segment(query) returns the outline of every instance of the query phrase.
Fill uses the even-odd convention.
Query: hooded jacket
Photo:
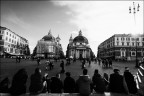
[[[77,81],[76,82],[77,90],[82,96],[86,96],[90,95],[91,92],[91,88],[92,82],[89,76],[90,75],[81,75]]]

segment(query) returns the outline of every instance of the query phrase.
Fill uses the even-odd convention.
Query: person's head
[[[18,70],[16,74],[16,75],[20,75],[27,74],[26,69],[24,68],[22,68]]]
[[[114,69],[114,73],[119,73],[119,69]]]
[[[94,74],[98,74],[98,69],[95,69]]]
[[[83,69],[83,75],[87,75],[88,70],[87,69]]]
[[[127,67],[125,67],[125,71],[128,72],[129,72],[129,68]]]
[[[70,72],[66,72],[66,77],[70,77],[71,73],[70,75]]]
[[[60,78],[60,73],[57,73],[56,76],[58,78]]]
[[[41,69],[40,68],[36,68],[35,71],[36,74],[40,74],[41,73]]]

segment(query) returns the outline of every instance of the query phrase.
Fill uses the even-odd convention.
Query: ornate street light
[[[136,8],[135,6],[135,2],[133,2],[133,6],[131,7],[130,5],[129,10],[129,14],[133,13],[134,17],[134,21],[136,25],[136,23],[135,15],[138,11],[139,12],[140,5],[138,4]],[[135,41],[136,45],[136,63],[135,67],[138,68],[139,67],[138,63],[137,54],[137,38],[135,38],[136,42]]]

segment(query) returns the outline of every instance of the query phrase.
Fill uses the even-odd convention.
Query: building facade
[[[1,27],[0,25],[0,55],[3,56],[18,55],[30,55],[29,44],[28,40],[23,37],[19,35],[14,32],[13,32],[9,29],[5,27]]]
[[[136,37],[132,36],[134,35],[128,34],[116,34],[114,35],[103,42],[98,46],[98,52],[97,57],[101,58],[105,58],[120,59],[131,60],[140,59],[144,56],[144,36],[141,34],[140,34]]]
[[[70,37],[68,47],[67,45],[66,57],[68,58],[72,58],[70,57],[77,59],[91,58],[92,56],[93,55],[94,55],[89,45],[89,43],[86,37],[82,36],[82,33],[80,29],[79,33],[80,34],[73,39],[72,36]]]
[[[63,50],[61,45],[60,42],[61,38],[60,40],[59,34],[57,38],[56,36],[56,38],[52,36],[51,31],[49,31],[49,33],[42,38],[43,39],[38,40],[36,47],[36,55],[37,57],[52,58],[57,57],[55,58],[60,58],[64,56]]]

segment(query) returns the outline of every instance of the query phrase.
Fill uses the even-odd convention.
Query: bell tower
[[[71,35],[71,36],[69,40],[69,44],[70,43],[73,41],[72,34]]]

